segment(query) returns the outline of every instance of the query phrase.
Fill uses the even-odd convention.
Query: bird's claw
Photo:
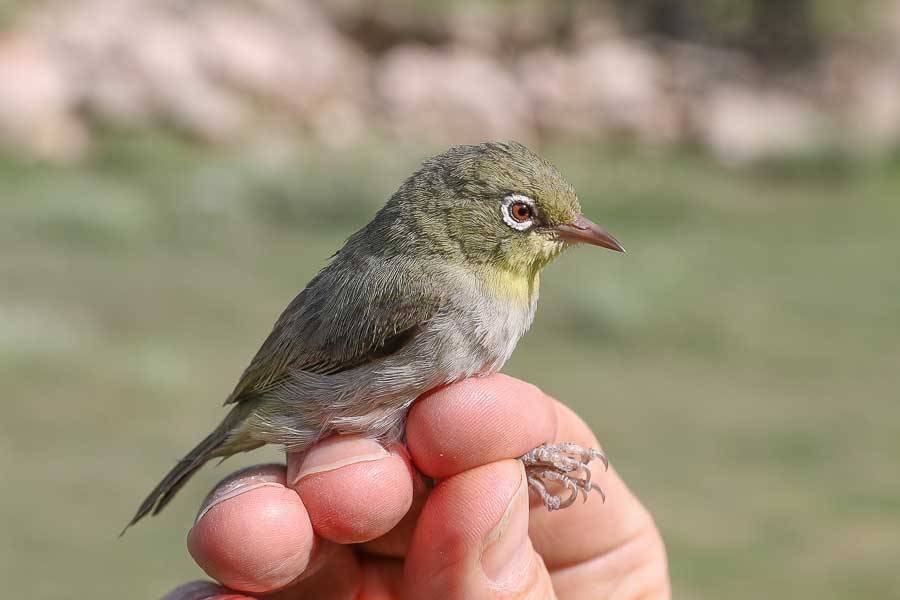
[[[530,487],[538,494],[549,511],[566,508],[574,503],[580,493],[586,502],[590,491],[595,490],[600,493],[603,503],[607,498],[601,487],[591,481],[592,474],[588,464],[594,460],[601,460],[606,471],[610,467],[605,453],[592,448],[586,448],[573,443],[556,443],[538,446],[520,458],[525,465],[526,477]],[[550,492],[547,485],[556,481],[571,492],[565,497]]]

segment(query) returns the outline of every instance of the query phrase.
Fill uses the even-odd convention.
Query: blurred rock
[[[332,102],[344,103],[365,98],[368,87],[366,57],[352,43],[338,35],[322,15],[303,3],[269,2],[266,11],[237,10],[223,11],[219,8],[205,7],[198,26],[202,41],[199,51],[201,59],[214,78],[224,81],[236,90],[247,92],[259,99],[275,103],[276,107],[286,108],[299,117],[317,118],[312,114],[321,109],[332,111],[327,105]]]
[[[843,141],[848,150],[868,152],[890,150],[900,139],[900,55],[892,60],[888,57],[873,58],[866,52],[844,52],[831,55],[824,63],[819,77],[823,92],[840,120],[846,134]]]
[[[529,101],[509,72],[489,57],[463,49],[438,50],[423,46],[404,46],[388,52],[376,68],[375,77],[377,95],[383,103],[389,131],[395,135],[412,139],[424,137],[444,141],[468,142],[492,138],[510,138],[525,139],[530,138]]]
[[[678,138],[678,120],[663,92],[664,75],[660,61],[650,52],[638,45],[618,39],[591,44],[572,56],[557,50],[543,49],[524,56],[519,63],[522,87],[531,98],[536,112],[535,118],[543,131],[584,139],[588,139],[611,134],[636,136],[644,141],[656,143],[671,142]]]
[[[635,134],[646,141],[671,141],[675,135],[671,128],[675,124],[667,113],[666,100],[662,92],[662,70],[656,57],[640,45],[619,39],[600,43],[586,48],[575,57],[573,66],[575,78],[572,85],[573,94],[595,119],[609,130]]]
[[[823,142],[823,124],[810,104],[802,99],[784,92],[759,90],[732,85],[725,85],[713,90],[697,109],[695,118],[702,141],[722,160],[732,163],[741,163],[772,156],[778,157],[802,154],[813,151]]]
[[[351,101],[335,100],[324,105],[313,114],[313,119],[311,124],[314,135],[318,142],[333,148],[348,148],[366,137],[368,132],[366,115],[358,104]]]
[[[450,12],[448,20],[449,32],[456,44],[471,51],[484,52],[495,54],[503,42],[502,30],[504,23],[504,15],[487,4],[469,3],[456,3]]]
[[[854,89],[855,101],[849,105],[849,123],[859,145],[868,150],[879,150],[890,149],[900,138],[900,64],[895,64],[893,68],[883,65],[864,70]]]
[[[374,135],[455,143],[489,138],[602,140],[627,138],[652,145],[700,142],[726,161],[745,162],[776,154],[807,152],[819,144],[837,144],[852,149],[887,150],[900,145],[900,0],[884,0],[882,16],[870,40],[833,41],[816,64],[793,72],[757,62],[749,52],[625,33],[617,11],[603,3],[427,3],[420,0],[255,0],[210,3],[187,0],[49,0],[28,6],[0,40],[0,142],[38,156],[63,160],[77,158],[87,147],[94,128],[170,127],[211,144],[258,143],[262,140],[306,138],[332,147],[348,147]]]
[[[213,142],[222,142],[237,137],[244,126],[242,106],[229,90],[213,78],[201,60],[195,30],[184,23],[161,16],[142,27],[135,35],[135,42],[131,49],[134,69],[140,74],[149,90],[151,104],[166,119],[190,133]]]
[[[531,101],[535,124],[542,133],[557,132],[569,137],[588,138],[599,133],[590,125],[584,122],[579,110],[575,110],[575,101],[570,96],[571,82],[575,75],[570,61],[561,51],[550,48],[543,48],[526,54],[519,59],[517,67],[518,81],[522,91]]]
[[[40,41],[29,36],[12,34],[0,37],[0,138],[13,147],[42,158],[65,161],[77,158],[85,148],[88,137],[87,131],[74,113],[74,99],[69,82],[46,48]]]
[[[111,4],[104,0],[83,0],[37,18],[35,29],[55,51],[57,60],[70,80],[77,83],[78,102],[99,122],[127,126],[143,125],[155,121],[169,124],[212,143],[220,143],[237,137],[244,128],[246,116],[240,102],[211,75],[202,62],[198,49],[202,45],[197,28],[178,2],[163,2],[152,4],[131,0]]]

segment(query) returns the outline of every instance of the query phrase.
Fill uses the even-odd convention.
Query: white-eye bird
[[[302,451],[332,433],[363,434],[385,443],[402,440],[407,411],[417,397],[434,387],[500,370],[531,323],[537,306],[540,270],[570,246],[583,242],[623,252],[617,240],[583,215],[574,189],[552,165],[518,142],[458,146],[425,161],[365,227],[355,233],[285,310],[225,402],[233,407],[218,427],[176,464],[139,507],[129,526],[150,513],[156,514],[206,461],[276,443],[292,451]],[[606,460],[601,452],[569,444],[549,444],[523,455],[529,484],[550,510],[565,507],[598,486],[591,483],[588,463],[595,459]],[[553,487],[568,488],[564,496],[550,492]]]

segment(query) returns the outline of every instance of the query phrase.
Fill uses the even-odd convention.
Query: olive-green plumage
[[[416,397],[438,385],[499,370],[532,321],[537,302],[540,270],[572,243],[586,242],[622,250],[610,235],[583,217],[576,193],[553,166],[517,142],[459,146],[430,159],[400,187],[368,225],[353,235],[304,290],[290,303],[225,402],[234,406],[221,424],[178,464],[146,498],[129,525],[162,509],[189,477],[212,457],[224,457],[272,442],[299,451],[332,433],[362,433],[384,441],[401,439],[407,410]]]

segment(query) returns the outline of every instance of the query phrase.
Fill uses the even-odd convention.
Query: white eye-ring
[[[512,228],[519,231],[524,231],[533,226],[536,213],[534,202],[531,198],[520,194],[512,194],[505,196],[501,203],[501,215],[505,223]]]

